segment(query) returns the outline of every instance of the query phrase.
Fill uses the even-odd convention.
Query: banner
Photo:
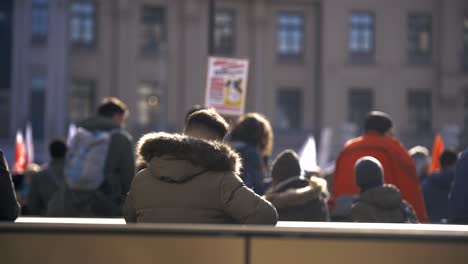
[[[248,60],[241,59],[214,57],[209,57],[208,61],[207,82],[205,101],[205,106],[215,108],[219,114],[238,116],[244,113],[247,88],[248,74],[248,68],[249,64]]]
[[[13,172],[18,174],[22,174],[26,168],[27,166],[27,157],[26,148],[23,135],[19,129],[16,134],[15,155],[14,159]]]
[[[433,144],[431,162],[430,166],[427,173],[431,174],[441,169],[440,160],[440,156],[443,152],[445,147],[444,148],[444,143],[440,134],[437,134],[434,139],[434,143]]]

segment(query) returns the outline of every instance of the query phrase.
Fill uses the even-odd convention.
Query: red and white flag
[[[32,123],[28,122],[26,128],[26,134],[25,132],[26,142],[25,140],[26,145],[27,163],[28,164],[34,163],[34,149],[33,134],[31,124]]]
[[[26,148],[23,136],[23,134],[18,130],[16,134],[16,140],[15,153],[13,171],[14,173],[21,174],[23,173],[27,166],[27,157]]]

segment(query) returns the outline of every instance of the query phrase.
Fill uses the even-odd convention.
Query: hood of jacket
[[[311,177],[310,180],[303,177],[294,177],[286,180],[278,184],[276,188],[272,189],[272,190],[264,196],[268,200],[278,209],[302,205],[315,200],[319,198],[323,198],[327,196],[326,181],[323,179],[316,177]],[[305,182],[305,187],[299,188],[290,188],[284,189],[288,184],[292,186],[297,185],[299,181]]]
[[[137,155],[148,164],[148,169],[152,176],[164,181],[171,182],[183,182],[189,180],[194,177],[208,171],[227,172],[233,172],[238,175],[241,164],[238,154],[227,145],[218,141],[210,141],[191,137],[179,134],[170,134],[162,132],[158,133],[151,133],[147,134],[140,139],[137,146]]]
[[[365,203],[369,204],[378,208],[386,209],[390,209],[399,208],[402,202],[402,197],[400,192],[395,186],[391,185],[382,185],[384,186],[373,188],[360,194],[359,200]]]
[[[105,131],[109,131],[115,129],[119,129],[120,127],[119,125],[115,123],[109,118],[104,117],[100,116],[96,116],[85,120],[78,124],[78,126],[87,129],[85,130],[94,131],[98,130]]]

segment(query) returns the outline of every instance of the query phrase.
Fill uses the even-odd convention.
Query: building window
[[[48,0],[32,0],[31,11],[31,39],[33,43],[43,43],[47,42],[49,13]]]
[[[417,90],[408,91],[407,99],[408,109],[409,125],[412,131],[417,133],[424,132],[432,132],[432,111],[431,94],[429,91]]]
[[[303,110],[302,103],[303,93],[301,89],[280,89],[277,91],[276,98],[277,105],[276,110],[276,126],[281,129],[298,129],[302,128],[302,122]]]
[[[235,14],[233,10],[222,9],[218,9],[215,14],[214,37],[214,41],[213,46],[215,54],[224,55],[233,55],[235,46]]]
[[[95,92],[96,86],[95,81],[91,80],[76,80],[72,81],[69,96],[68,107],[69,105],[69,121],[75,123],[80,121],[93,115],[95,111],[95,104],[94,106],[95,98]]]
[[[70,39],[72,44],[76,46],[80,46],[89,47],[95,45],[96,35],[96,7],[94,2],[88,1],[72,1],[70,8]]]
[[[416,15],[413,14],[408,16],[408,57],[410,63],[419,64],[425,64],[430,63],[432,50],[432,20],[431,15],[422,14]]]
[[[137,118],[138,124],[142,127],[155,127],[158,122],[158,115],[160,107],[161,99],[162,94],[158,84],[154,82],[141,82],[137,90],[138,94],[137,110],[138,114]]]
[[[144,5],[141,10],[141,32],[142,36],[141,51],[143,55],[158,55],[161,51],[161,46],[166,43],[167,39],[166,26],[166,16],[165,9],[161,7],[148,5]]]
[[[468,87],[464,89],[463,108],[463,132],[461,140],[462,146],[468,146]]]
[[[0,138],[7,138],[9,135],[10,122],[11,104],[11,97],[9,93],[5,93],[1,91],[0,92],[0,117],[2,121],[2,125],[0,127]]]
[[[280,13],[277,17],[277,54],[280,60],[286,60],[291,59],[296,60],[301,58],[303,54],[304,40],[304,17],[302,14],[292,13]]]
[[[462,66],[464,71],[467,72],[468,72],[468,14],[464,16],[463,23],[463,57]]]
[[[375,18],[373,14],[369,12],[353,12],[349,19],[349,49],[351,62],[356,63],[365,63],[372,62],[374,56],[375,46]]]
[[[43,139],[44,137],[45,120],[46,102],[46,80],[45,76],[41,75],[37,75],[32,78],[31,83],[30,106],[30,115],[29,115],[32,126],[33,134],[34,139]]]
[[[372,89],[360,88],[352,88],[348,94],[348,121],[358,126],[358,127],[362,127],[365,118],[368,113],[373,110],[374,106],[374,97]]]

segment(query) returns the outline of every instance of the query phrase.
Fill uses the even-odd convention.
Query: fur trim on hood
[[[137,145],[137,155],[147,163],[150,163],[151,159],[155,157],[170,156],[176,159],[186,160],[197,166],[201,166],[212,171],[234,171],[238,176],[241,165],[241,160],[237,153],[224,143],[217,141],[210,141],[179,134],[171,134],[160,132],[158,133],[149,133],[140,138]]]
[[[268,200],[278,209],[295,206],[301,205],[313,200],[319,199],[320,197],[325,198],[329,195],[326,188],[326,184],[325,180],[317,177],[312,177],[309,182],[309,185],[305,187],[297,189],[289,189],[283,192],[272,192],[265,194],[264,198]]]

